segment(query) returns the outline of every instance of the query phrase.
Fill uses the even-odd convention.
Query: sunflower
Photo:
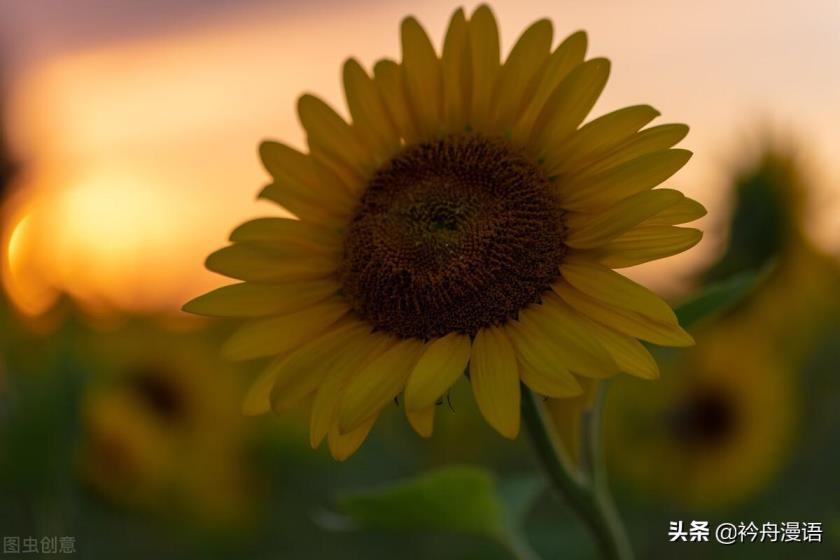
[[[726,320],[739,321],[758,338],[771,339],[794,355],[805,353],[812,348],[820,333],[831,329],[840,310],[840,299],[836,287],[840,281],[840,267],[837,260],[817,247],[808,234],[808,224],[821,218],[819,210],[807,211],[813,204],[813,179],[808,175],[805,156],[786,143],[771,136],[758,147],[756,155],[733,177],[730,194],[732,211],[728,226],[729,237],[725,252],[703,275],[704,280],[717,281],[748,270],[759,270],[773,260],[775,265],[771,274]]]
[[[730,507],[746,501],[768,486],[785,465],[790,453],[799,414],[799,399],[790,367],[774,346],[754,337],[740,325],[719,326],[699,334],[697,347],[685,353],[654,388],[623,379],[611,393],[604,420],[605,440],[615,475],[646,495],[670,501],[694,510]]]
[[[244,406],[246,413],[280,412],[311,395],[311,444],[317,448],[325,438],[335,458],[344,459],[360,447],[384,406],[400,396],[410,424],[423,436],[431,435],[436,404],[466,368],[482,415],[503,437],[516,438],[520,425],[520,381],[538,394],[558,398],[580,394],[579,378],[605,378],[622,371],[645,378],[657,377],[657,366],[639,339],[662,345],[683,346],[693,343],[665,302],[614,270],[682,252],[700,241],[701,231],[677,226],[704,215],[703,206],[672,189],[653,189],[683,167],[692,153],[672,147],[688,133],[683,124],[648,125],[659,113],[648,105],[626,107],[582,124],[605,86],[611,64],[604,58],[585,59],[587,36],[578,31],[552,49],[552,24],[540,19],[523,33],[502,64],[496,20],[488,6],[479,6],[468,19],[461,8],[452,16],[439,56],[417,19],[409,17],[401,25],[402,61],[380,60],[370,74],[352,58],[344,64],[343,78],[350,123],[312,94],[300,97],[297,110],[308,141],[308,154],[276,142],[263,142],[259,154],[273,181],[259,194],[293,213],[298,219],[271,217],[246,222],[231,233],[231,244],[207,257],[208,269],[244,282],[218,289],[186,304],[185,310],[200,314],[249,319],[223,348],[232,359],[274,358],[250,390]]]
[[[169,332],[166,338],[149,329],[130,326],[110,334],[100,334],[92,339],[91,360],[100,376],[89,388],[83,402],[84,443],[80,455],[82,472],[86,482],[93,490],[114,502],[131,508],[218,526],[233,525],[244,522],[251,500],[249,485],[252,473],[246,458],[246,433],[239,410],[230,404],[230,394],[241,390],[233,375],[220,375],[201,357],[209,354],[199,335]]]

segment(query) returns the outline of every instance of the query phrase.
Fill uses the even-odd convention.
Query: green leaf
[[[721,314],[732,308],[742,301],[758,285],[768,276],[775,266],[771,264],[758,271],[748,271],[737,274],[727,279],[713,284],[704,289],[701,293],[676,308],[675,312],[681,325],[685,328],[691,328],[713,316]]]
[[[521,523],[545,485],[542,479],[531,477],[514,478],[500,485],[488,470],[469,466],[450,466],[375,490],[346,495],[340,498],[338,503],[340,515],[323,515],[320,520],[322,525],[333,530],[362,529],[420,533],[425,532],[447,533],[483,537],[500,544],[512,557],[521,560],[533,560],[537,557],[520,531]]]
[[[381,530],[411,532],[447,532],[483,536],[503,541],[507,530],[505,513],[497,494],[496,483],[491,474],[483,469],[466,466],[453,466],[424,474],[412,479],[387,486],[376,490],[345,495],[338,500],[339,511],[350,518],[363,528]]]
[[[522,526],[526,517],[532,510],[537,500],[546,489],[546,481],[544,477],[528,475],[507,478],[500,483],[498,493],[511,524],[515,527]]]

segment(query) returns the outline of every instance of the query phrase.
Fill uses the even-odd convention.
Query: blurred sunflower
[[[616,475],[646,495],[674,501],[689,509],[704,509],[735,505],[751,497],[768,484],[784,465],[789,456],[799,410],[796,387],[788,369],[766,344],[739,328],[719,328],[698,336],[698,347],[687,352],[654,387],[621,380],[610,394],[604,422],[606,446]]]
[[[807,235],[807,222],[818,215],[819,209],[811,207],[812,184],[802,155],[780,140],[768,140],[761,146],[756,155],[734,178],[731,195],[733,206],[727,246],[722,256],[703,276],[706,281],[716,281],[747,270],[757,270],[774,260],[775,266],[771,274],[758,290],[725,319],[730,322],[739,322],[756,337],[764,337],[769,345],[776,344],[791,356],[802,355],[814,344],[814,335],[836,323],[840,308],[840,293],[836,290],[840,282],[840,267],[837,261],[819,250]]]
[[[274,180],[260,194],[295,214],[300,219],[266,218],[244,223],[231,234],[231,244],[208,257],[207,268],[243,282],[208,293],[184,306],[193,313],[251,319],[223,348],[234,360],[276,356],[246,397],[245,412],[282,411],[311,394],[311,444],[316,447],[326,438],[335,458],[345,459],[363,442],[383,407],[403,392],[406,415],[418,434],[431,434],[436,403],[467,367],[479,410],[494,429],[512,439],[520,427],[520,381],[541,395],[558,398],[581,394],[579,378],[605,378],[622,371],[648,379],[658,376],[656,363],[638,339],[662,345],[683,346],[693,343],[665,302],[614,270],[682,252],[700,241],[701,231],[677,226],[703,216],[704,207],[672,189],[653,189],[686,164],[691,152],[673,148],[689,131],[682,123],[646,127],[659,113],[647,105],[623,108],[581,125],[605,86],[611,64],[604,58],[585,59],[587,36],[578,31],[552,49],[552,24],[540,19],[526,30],[501,64],[497,24],[489,7],[481,6],[468,19],[461,8],[451,18],[440,57],[414,17],[401,22],[402,62],[378,61],[371,76],[352,58],[344,64],[344,86],[351,124],[314,95],[301,96],[297,111],[308,138],[309,154],[275,142],[263,142],[259,155]]]
[[[245,459],[245,434],[241,416],[230,396],[240,391],[232,375],[223,375],[202,363],[201,356],[209,353],[197,340],[188,340],[187,335],[170,333],[170,342],[148,330],[129,329],[117,333],[97,336],[92,342],[96,353],[96,364],[103,374],[103,379],[94,383],[84,401],[83,414],[85,441],[81,455],[81,464],[88,483],[102,495],[124,505],[161,514],[223,525],[243,521],[248,510],[250,475]]]

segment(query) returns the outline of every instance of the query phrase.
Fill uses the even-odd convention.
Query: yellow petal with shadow
[[[611,355],[622,372],[644,379],[656,379],[660,376],[658,366],[655,360],[648,350],[635,338],[620,333],[599,323],[584,318],[586,328],[591,330]]]
[[[532,390],[544,396],[557,397],[568,397],[576,395],[581,392],[580,384],[574,375],[569,371],[568,367],[554,351],[554,345],[546,339],[548,335],[544,332],[534,329],[529,329],[518,322],[512,322],[505,326],[505,331],[515,347],[519,366],[520,377]]]
[[[441,59],[441,66],[443,86],[443,102],[444,119],[447,129],[457,133],[464,130],[469,118],[469,110],[471,98],[471,86],[472,80],[468,46],[469,42],[467,30],[468,26],[463,8],[459,8],[452,15],[444,41]]]
[[[380,333],[372,333],[366,332],[355,336],[351,336],[349,342],[339,353],[336,358],[330,365],[321,385],[318,389],[312,405],[310,420],[310,443],[313,448],[317,448],[328,434],[331,427],[336,421],[338,405],[342,391],[348,379],[352,378],[361,368],[396,344],[397,339]]]
[[[365,366],[349,380],[341,396],[338,419],[340,431],[346,433],[353,431],[369,417],[377,413],[403,390],[411,372],[420,356],[424,346],[421,341],[414,339],[401,340]]]
[[[565,282],[553,284],[552,289],[570,306],[583,315],[593,320],[624,334],[660,345],[667,346],[689,346],[694,343],[693,338],[678,325],[660,323],[638,313],[629,310],[611,306],[601,301],[590,297],[573,288]]]
[[[336,281],[330,279],[286,284],[262,284],[242,283],[221,287],[192,300],[183,306],[184,311],[200,315],[220,317],[261,317],[297,311],[311,306],[337,293],[340,287]]]
[[[668,149],[680,142],[689,133],[689,127],[684,124],[664,124],[645,129],[636,133],[599,159],[581,169],[579,173],[574,176],[581,179],[595,175],[650,153]]]
[[[522,114],[515,123],[512,134],[512,139],[517,146],[524,146],[530,137],[535,124],[546,102],[561,82],[567,77],[570,72],[584,61],[587,45],[587,37],[585,32],[578,31],[565,39],[547,59],[539,72],[540,77],[535,92]]]
[[[543,301],[541,305],[529,307],[520,313],[518,328],[533,339],[541,341],[541,348],[550,353],[551,360],[579,376],[603,378],[618,374],[618,368],[611,356],[596,338],[582,328],[576,314],[553,293],[543,295]]]
[[[688,198],[684,198],[673,206],[667,208],[643,222],[642,226],[676,225],[691,222],[705,216],[707,212],[704,206],[695,200]]]
[[[344,350],[354,339],[354,335],[367,334],[370,330],[368,325],[355,318],[345,317],[328,330],[326,334],[304,344],[287,355],[274,361],[266,370],[274,372],[275,382],[270,397],[273,410],[278,413],[285,412],[319,387],[330,369],[331,364],[338,359]]]
[[[337,424],[333,425],[328,434],[328,446],[334,459],[340,461],[344,461],[357,451],[367,438],[377,419],[378,414],[375,414],[349,433],[341,433]]]
[[[702,239],[703,233],[698,229],[673,226],[641,225],[611,240],[607,243],[589,253],[590,258],[596,259],[602,264],[610,268],[624,268],[675,255],[683,252],[697,244]]]
[[[515,121],[533,95],[540,77],[539,73],[549,56],[553,34],[552,23],[545,18],[534,23],[524,31],[512,49],[501,69],[495,86],[491,128],[504,132],[510,131]]]
[[[592,213],[584,212],[567,212],[563,217],[563,223],[569,229],[565,242],[568,246],[578,249],[595,248],[624,233],[665,209],[675,205],[685,197],[680,191],[662,188],[641,192],[618,202],[614,205],[599,212]]]
[[[299,281],[324,279],[334,274],[337,264],[336,259],[328,256],[309,255],[305,249],[287,246],[280,250],[237,243],[211,253],[205,261],[205,267],[209,270],[236,279],[258,283],[292,282]]]
[[[379,60],[374,67],[374,81],[379,90],[392,121],[397,128],[401,136],[405,139],[406,143],[413,143],[419,139],[420,135],[416,118],[412,113],[407,99],[401,67],[395,62],[391,60]]]
[[[349,216],[352,211],[355,200],[352,195],[353,185],[331,174],[310,156],[280,143],[272,141],[263,141],[259,147],[259,154],[263,164],[274,180],[259,193],[259,198],[270,200],[282,206],[303,220],[314,221],[339,221]]]
[[[410,375],[405,391],[405,406],[408,411],[418,411],[435,404],[440,397],[447,391],[464,372],[469,360],[471,343],[468,336],[458,333],[451,333],[443,337],[429,342],[425,347],[421,356]]]
[[[412,411],[406,409],[405,413],[408,420],[413,429],[422,437],[429,438],[433,433],[436,405],[432,405],[423,409]]]
[[[648,105],[637,105],[616,110],[595,119],[584,125],[569,138],[558,142],[552,139],[546,154],[545,167],[549,176],[565,174],[595,161],[625,141],[660,114],[657,110]]]
[[[488,132],[490,127],[490,116],[492,95],[500,68],[500,49],[497,23],[491,9],[486,5],[481,5],[473,13],[468,23],[469,52],[471,56],[471,98],[470,115],[472,127],[479,132]]]
[[[531,153],[542,156],[549,147],[568,138],[586,118],[606,85],[610,70],[610,61],[604,58],[595,58],[580,64],[564,79],[547,100],[534,125],[528,145]]]
[[[569,211],[592,212],[605,209],[632,195],[651,189],[665,181],[682,168],[692,156],[691,151],[680,149],[667,149],[646,154],[598,174],[561,183],[566,188],[557,188],[561,206]]]
[[[345,302],[336,298],[333,298],[302,310],[276,317],[248,322],[237,330],[223,345],[222,352],[228,359],[243,360],[285,353],[293,349],[322,332],[348,312],[349,308]]]
[[[328,105],[322,100],[310,94],[305,94],[299,98],[297,108],[300,121],[307,135],[308,145],[313,156],[323,164],[328,166],[340,176],[350,179],[362,178],[375,167],[376,163],[374,158],[364,150],[358,136],[351,126]],[[352,184],[358,182],[353,179]]]
[[[231,242],[251,244],[268,248],[282,248],[288,246],[299,247],[313,253],[335,255],[340,249],[342,245],[342,239],[339,229],[321,225],[316,223],[288,218],[271,217],[249,220],[234,229],[229,238]]]
[[[670,306],[653,292],[615,271],[598,263],[589,260],[570,257],[560,267],[563,278],[575,289],[606,304],[638,313],[658,322],[673,325],[678,325],[676,316]]]
[[[274,361],[271,365],[263,370],[251,384],[244,399],[242,407],[243,413],[247,415],[257,415],[262,414],[270,410],[271,403],[270,396],[278,376],[277,364],[281,364],[286,357],[283,356]],[[329,337],[331,332],[336,329],[330,329],[315,340],[317,341]]]
[[[343,79],[346,101],[353,123],[354,130],[363,140],[370,151],[377,155],[376,162],[379,166],[398,151],[400,146],[399,134],[387,112],[384,102],[376,85],[373,80],[355,59],[350,59],[345,62],[343,70]]]
[[[501,327],[491,327],[478,331],[473,344],[469,369],[474,395],[479,408],[487,422],[503,436],[514,440],[519,433],[521,392],[515,349]]]
[[[409,17],[403,20],[401,27],[401,37],[403,57],[402,66],[404,80],[409,103],[423,137],[433,136],[440,127],[443,107],[443,91],[440,62],[426,33],[415,18]]]

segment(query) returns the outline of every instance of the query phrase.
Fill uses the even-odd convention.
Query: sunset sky
[[[316,92],[343,112],[339,67],[349,55],[369,66],[380,57],[399,58],[398,22],[414,13],[439,45],[454,4],[437,0],[418,2],[269,1],[32,0],[2,3],[0,28],[10,96],[8,110],[11,145],[28,166],[6,213],[11,265],[4,267],[4,280],[18,303],[33,313],[48,305],[52,289],[66,290],[90,304],[137,309],[174,309],[186,298],[223,281],[201,269],[204,255],[224,242],[227,232],[244,218],[278,212],[253,198],[267,179],[255,155],[258,141],[269,136],[301,147],[303,139],[293,110],[301,92]],[[494,3],[505,52],[528,23],[543,16],[554,20],[556,40],[580,28],[589,31],[590,56],[607,56],[614,62],[611,79],[592,116],[629,104],[650,103],[662,112],[659,122],[686,122],[693,128],[685,144],[696,156],[671,182],[708,206],[711,215],[700,225],[712,230],[699,249],[653,268],[669,267],[684,275],[720,243],[716,214],[724,206],[720,188],[729,170],[750,153],[759,130],[769,130],[800,147],[813,169],[812,233],[827,250],[840,251],[840,1],[815,0],[801,5],[782,0],[679,2],[665,0],[588,2],[519,0]]]

